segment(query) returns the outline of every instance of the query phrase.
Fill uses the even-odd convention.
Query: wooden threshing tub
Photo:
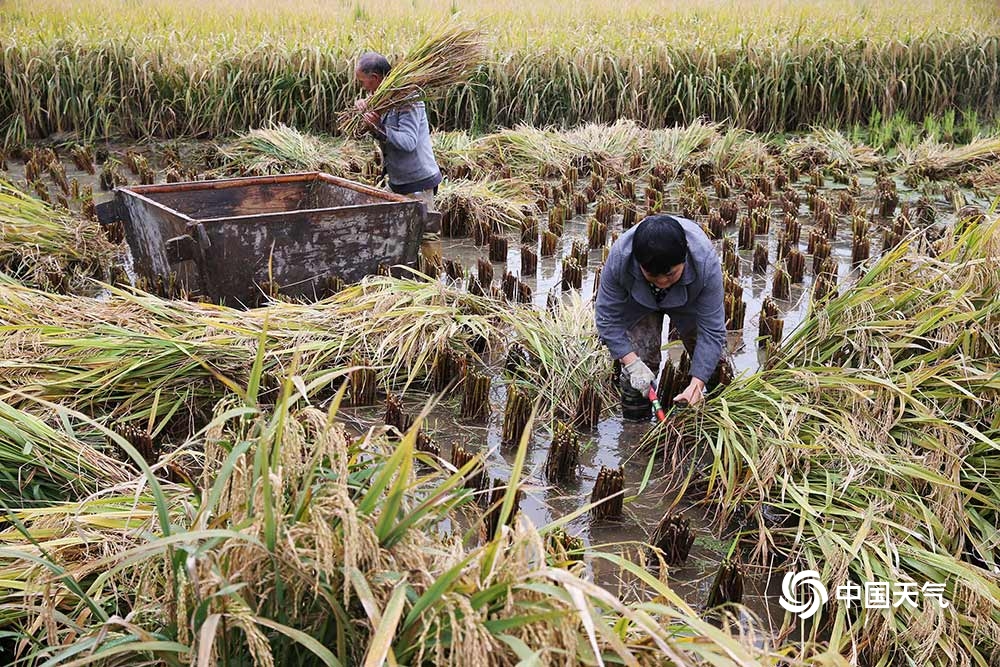
[[[416,265],[422,234],[432,215],[422,202],[321,172],[115,188],[115,200],[97,207],[101,223],[123,221],[136,272],[154,284],[158,279],[225,305],[249,307],[258,302],[264,284],[291,297],[316,298],[325,282],[336,277],[350,283],[377,271],[381,265]]]

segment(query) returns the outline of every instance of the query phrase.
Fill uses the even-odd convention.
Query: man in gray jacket
[[[668,315],[691,357],[691,381],[687,388],[673,399],[694,405],[702,399],[705,388],[715,374],[726,340],[721,264],[715,249],[699,225],[692,221],[667,215],[649,216],[622,234],[612,247],[602,273],[596,304],[596,324],[600,337],[623,367],[621,381],[624,402],[642,401],[634,394],[627,398],[625,393],[634,392],[647,397],[650,383],[655,383],[661,360],[663,314]]]
[[[365,119],[370,131],[381,144],[383,163],[391,190],[399,194],[405,194],[421,199],[431,208],[436,188],[443,178],[434,157],[425,106],[423,102],[415,100],[391,109],[382,116],[373,111],[365,112]],[[385,57],[376,53],[370,52],[362,55],[357,62],[355,75],[362,88],[369,94],[374,92],[390,70],[390,65]],[[367,108],[366,100],[357,100],[356,106],[362,110]]]

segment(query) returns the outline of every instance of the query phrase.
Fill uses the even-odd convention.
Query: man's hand
[[[650,384],[655,381],[655,375],[643,361],[637,355],[634,360],[624,366],[629,375],[629,382],[633,389],[634,389],[644,396],[648,396]]]
[[[355,103],[355,109],[361,112],[364,120],[370,129],[381,131],[381,117],[377,112],[368,110],[368,98],[359,98]]]
[[[691,381],[688,386],[684,391],[673,398],[674,403],[685,401],[690,405],[693,406],[702,400],[705,386],[703,381],[697,378],[692,377]]]

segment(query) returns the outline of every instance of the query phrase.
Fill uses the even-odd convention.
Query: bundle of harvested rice
[[[56,208],[20,191],[7,181],[0,179],[0,270],[27,284],[41,289],[78,292],[94,288],[87,285],[88,278],[107,280],[118,250],[106,237],[98,223]]]
[[[366,156],[358,144],[336,139],[306,134],[284,124],[277,124],[269,127],[253,129],[218,147],[218,158],[221,163],[217,170],[222,175],[266,175],[296,171],[321,171],[337,175],[351,174],[355,176],[361,172]]]
[[[524,211],[532,212],[534,197],[527,183],[518,179],[503,179],[490,181],[448,180],[441,184],[434,206],[443,215],[442,226],[447,229],[446,234],[453,236],[462,236],[470,234],[478,227],[487,230],[492,234],[507,232],[519,232],[528,217]]]
[[[484,54],[484,42],[479,30],[454,26],[437,35],[428,35],[422,40],[399,62],[391,68],[378,87],[367,100],[367,110],[382,115],[393,108],[416,97],[426,101],[434,90],[460,82],[478,65]],[[365,126],[363,113],[354,106],[339,114],[339,127],[346,136],[361,136]]]

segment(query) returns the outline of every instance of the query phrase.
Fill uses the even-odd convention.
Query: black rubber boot
[[[630,421],[648,421],[652,414],[652,406],[651,402],[633,389],[631,389],[626,393],[624,391],[621,398],[623,418]]]
[[[633,388],[623,377],[619,384],[623,419],[631,421],[642,421],[649,420],[652,415],[652,405],[651,401]]]
[[[655,375],[661,365],[661,344],[663,321],[663,313],[651,313],[634,324],[628,331],[628,336],[636,353]],[[623,370],[619,376],[619,385],[623,416],[626,420],[637,421],[648,421],[652,416],[652,405],[647,396],[634,389],[629,382],[628,373]]]

